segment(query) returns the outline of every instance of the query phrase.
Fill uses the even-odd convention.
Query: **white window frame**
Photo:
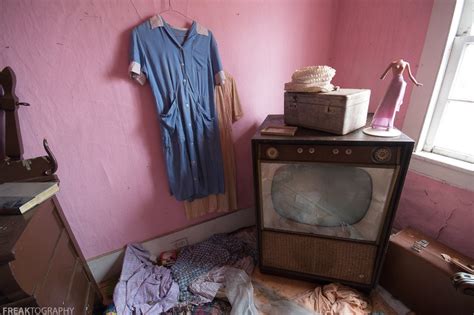
[[[474,165],[470,163],[424,150],[429,148],[433,138],[433,132],[429,133],[430,123],[439,123],[443,107],[436,106],[440,98],[447,97],[446,86],[441,88],[446,74],[446,83],[449,78],[454,76],[457,65],[453,66],[455,57],[457,53],[459,39],[454,43],[464,5],[464,0],[434,0],[431,16],[419,67],[417,73],[417,79],[425,85],[413,90],[404,124],[402,130],[416,141],[415,149],[410,166],[411,170],[451,185],[474,191]],[[450,56],[453,56],[450,67],[448,63]]]
[[[432,117],[426,136],[423,147],[423,151],[442,155],[469,162],[474,164],[474,159],[464,154],[435,146],[435,138],[446,106],[449,100],[449,94],[457,72],[464,50],[466,44],[470,43],[474,43],[474,36],[456,36],[454,40],[448,63],[446,68],[445,75],[440,90],[438,98],[433,113]],[[458,100],[462,102],[466,100]]]

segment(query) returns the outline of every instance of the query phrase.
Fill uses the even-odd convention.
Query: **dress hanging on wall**
[[[225,72],[226,81],[225,85],[219,85],[215,87],[215,99],[218,116],[220,136],[224,168],[225,186],[226,189],[224,194],[212,195],[192,201],[184,201],[186,213],[188,219],[195,218],[211,212],[223,212],[237,209],[236,175],[234,151],[232,137],[232,124],[241,118],[243,115],[237,90],[235,80],[229,73]]]
[[[157,15],[133,29],[131,41],[131,57],[129,69],[131,76],[143,85],[148,79],[154,95],[159,118],[170,192],[178,200],[190,200],[224,192],[224,176],[220,144],[218,122],[215,118],[214,86],[223,82],[225,78],[220,59],[216,42],[212,32],[194,21],[189,29],[184,30],[171,27],[161,16]]]

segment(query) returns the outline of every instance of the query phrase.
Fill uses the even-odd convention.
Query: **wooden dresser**
[[[74,314],[92,314],[95,305],[100,305],[101,295],[67,222],[56,197],[52,197],[23,215],[0,215],[0,307],[16,306],[65,307],[74,307]]]

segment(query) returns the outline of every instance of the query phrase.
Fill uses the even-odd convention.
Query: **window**
[[[472,13],[474,0],[465,3],[457,33],[453,41],[452,48],[436,104],[423,147],[423,151],[449,157],[470,163],[474,163],[474,128],[473,130],[474,118],[474,40],[472,23]]]
[[[473,14],[474,0],[434,0],[433,7],[422,54],[416,76],[418,80],[424,84],[422,88],[414,89],[411,95],[407,112],[402,130],[416,141],[415,149],[410,164],[410,170],[464,189],[474,191],[474,59]]]

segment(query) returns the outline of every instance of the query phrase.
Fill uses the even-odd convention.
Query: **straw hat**
[[[338,88],[331,84],[331,81],[335,74],[336,70],[328,66],[322,65],[324,66],[319,65],[317,66],[310,66],[299,69],[294,72],[292,76],[292,81],[285,84],[285,91],[302,92],[329,92]]]

